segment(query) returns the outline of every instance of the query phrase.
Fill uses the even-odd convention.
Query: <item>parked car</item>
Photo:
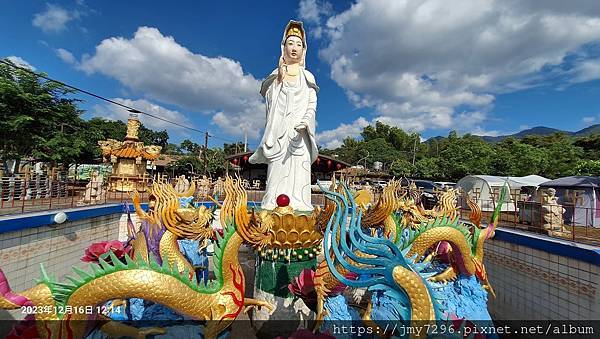
[[[429,209],[433,208],[437,203],[437,194],[436,190],[442,189],[439,185],[431,181],[425,180],[412,180],[415,184],[422,192],[422,201],[424,208]]]
[[[324,180],[319,180],[320,185],[325,188],[328,189],[329,189],[332,184],[332,181]],[[321,192],[319,185],[318,186],[316,182],[315,184],[311,185],[311,188],[312,192]]]
[[[374,187],[377,189],[381,189],[385,188],[388,184],[388,182],[386,181],[380,180],[376,180],[378,181],[374,181],[372,185]]]
[[[438,181],[440,182],[435,182],[440,188],[446,190],[448,188],[454,188],[456,185],[456,183],[452,182]]]

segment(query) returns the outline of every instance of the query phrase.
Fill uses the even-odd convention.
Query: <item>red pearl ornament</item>
[[[232,161],[233,164],[236,165],[238,164],[238,159],[236,158],[235,157]]]
[[[336,166],[336,169],[339,170],[342,168],[342,165],[338,163]]]
[[[284,207],[288,206],[290,202],[290,198],[286,195],[285,194],[281,194],[276,198],[276,202],[279,207]]]
[[[331,168],[332,164],[332,162],[333,161],[329,160],[327,162],[327,167],[330,168]]]
[[[316,164],[319,165],[321,161],[322,160],[318,157],[316,160]]]
[[[246,163],[247,162],[249,158],[247,155],[243,157],[243,159]]]

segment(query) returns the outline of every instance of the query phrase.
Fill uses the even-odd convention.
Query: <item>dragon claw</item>
[[[312,331],[312,332],[316,334],[320,329],[325,317],[329,314],[327,310],[325,309],[324,308],[321,312],[317,313],[315,320],[315,325]]]
[[[268,302],[264,301],[247,298],[244,301],[244,305],[246,306],[244,310],[244,313],[246,313],[250,310],[255,308],[256,306],[259,310],[261,307],[265,307],[268,311],[271,315],[275,309],[274,305]]]

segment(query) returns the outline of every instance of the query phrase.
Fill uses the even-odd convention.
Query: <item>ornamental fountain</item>
[[[154,160],[161,147],[142,145],[137,136],[139,120],[130,117],[126,141],[108,140],[102,143],[103,155],[116,165],[109,180],[112,190],[133,191],[133,205],[142,225],[128,224],[128,240],[124,243],[108,242],[89,246],[84,260],[93,262],[87,270],[76,268],[64,282],[56,281],[41,267],[41,278],[36,286],[21,292],[12,291],[4,274],[0,271],[0,309],[30,307],[44,311],[30,314],[29,319],[38,320],[31,325],[31,334],[43,338],[57,338],[68,332],[72,338],[98,338],[99,330],[110,335],[143,338],[149,335],[189,336],[191,325],[197,338],[222,338],[243,312],[253,310],[252,320],[301,320],[297,322],[264,322],[257,329],[259,336],[289,335],[302,328],[324,334],[341,321],[364,326],[379,334],[405,336],[397,331],[386,332],[390,324],[408,324],[421,329],[432,324],[455,326],[455,330],[491,324],[486,305],[488,294],[495,295],[483,265],[484,243],[494,235],[500,211],[498,206],[487,225],[483,224],[481,212],[471,200],[469,222],[459,220],[456,207],[456,190],[443,192],[435,209],[427,210],[413,198],[415,193],[392,180],[374,204],[363,201],[365,194],[351,191],[343,180],[321,188],[327,199],[323,206],[313,206],[310,200],[310,165],[317,159],[314,129],[317,87],[313,76],[305,68],[306,37],[301,22],[289,21],[282,40],[282,56],[279,67],[264,81],[261,92],[265,96],[269,113],[265,135],[258,150],[248,161],[268,163],[267,193],[261,203],[249,202],[241,179],[226,177],[224,183],[225,199],[221,202],[195,204],[192,187],[186,191],[159,179],[151,184],[148,207],[141,206],[138,191],[146,191],[145,160]],[[238,257],[243,245],[255,251],[257,260],[253,298],[248,298],[246,278]],[[138,327],[122,320],[195,320],[188,324],[166,323],[161,327]],[[363,303],[358,304],[345,293],[360,290],[364,293]],[[209,266],[204,251],[211,243],[214,249],[213,260]],[[283,148],[276,136],[288,134],[288,144]],[[499,199],[499,207],[508,193],[504,187]],[[285,93],[285,98],[272,98],[276,93]],[[289,100],[299,94],[298,101]],[[300,111],[290,113],[290,107]]]

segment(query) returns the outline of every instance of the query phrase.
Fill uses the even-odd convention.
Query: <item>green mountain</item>
[[[587,136],[592,134],[596,134],[600,133],[600,124],[596,124],[585,128],[581,130],[574,133],[573,135],[578,137],[581,136]]]
[[[485,141],[492,142],[498,142],[508,137],[521,138],[528,136],[541,136],[550,135],[556,133],[565,133],[565,134],[577,137],[585,136],[593,134],[600,133],[600,124],[596,124],[585,128],[575,132],[567,131],[541,126],[536,127],[524,130],[514,134],[509,135],[497,136],[481,136]]]

